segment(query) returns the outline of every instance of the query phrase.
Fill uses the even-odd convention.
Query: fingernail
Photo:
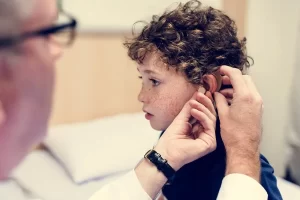
[[[199,87],[198,90],[199,93],[205,94],[206,90],[205,88],[201,87]]]

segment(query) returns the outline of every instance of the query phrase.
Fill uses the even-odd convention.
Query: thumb
[[[215,92],[214,95],[215,100],[217,109],[218,110],[218,114],[219,116],[223,115],[223,114],[228,112],[229,108],[227,101],[225,97],[225,96],[218,92]]]

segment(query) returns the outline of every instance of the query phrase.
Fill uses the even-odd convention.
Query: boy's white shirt
[[[231,174],[224,177],[222,184],[219,192],[217,200],[241,200],[239,199],[248,200],[267,200],[268,198],[267,192],[264,189],[257,181],[245,175],[241,174]],[[134,169],[122,177],[115,181],[107,185],[102,188],[92,196],[89,200],[103,200],[101,199],[110,200],[152,200],[149,196],[143,189],[136,175]],[[160,196],[158,195],[156,199]],[[201,198],[199,195],[199,199]]]

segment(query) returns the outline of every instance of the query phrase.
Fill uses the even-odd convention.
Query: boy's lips
[[[146,119],[149,120],[153,117],[153,115],[149,113],[146,113],[145,116]]]
[[[148,120],[150,120],[153,116],[154,115],[150,113],[145,110],[143,110],[145,113],[145,118]]]

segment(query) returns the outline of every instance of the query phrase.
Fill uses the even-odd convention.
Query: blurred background
[[[59,165],[46,154],[30,155],[16,173],[17,179],[40,196],[47,195],[57,196],[51,199],[79,199],[91,195],[100,185],[93,184],[93,189],[74,184],[81,184],[112,173],[116,163],[107,166],[103,165],[104,156],[108,164],[112,159],[106,155],[117,156],[120,160],[119,166],[127,164],[126,169],[130,169],[135,166],[136,162],[153,142],[157,140],[158,134],[154,135],[147,122],[141,113],[141,105],[136,98],[140,88],[136,66],[127,56],[127,52],[123,44],[126,38],[131,37],[132,25],[138,20],[149,20],[153,14],[161,14],[165,9],[174,7],[178,1],[172,0],[116,0],[112,1],[100,0],[63,0],[63,6],[65,11],[75,16],[79,21],[79,27],[75,44],[67,50],[57,66],[57,78],[54,109],[52,115],[49,138],[44,142],[47,147],[59,160]],[[261,151],[267,158],[274,168],[276,177],[285,177],[289,160],[297,161],[300,167],[300,130],[295,128],[300,122],[300,108],[292,100],[299,89],[297,103],[300,107],[300,86],[297,76],[300,72],[300,62],[296,60],[300,55],[297,49],[300,43],[300,26],[300,1],[296,0],[201,0],[202,3],[222,10],[235,20],[239,31],[239,37],[246,37],[248,53],[254,60],[254,66],[251,67],[250,72],[264,100],[263,136]],[[300,199],[300,188],[295,189],[296,193],[290,192],[295,186],[288,186],[280,180],[280,190],[285,192],[285,199]],[[48,185],[53,182],[51,193],[39,188],[41,182]],[[122,159],[133,152],[137,152],[131,162]],[[60,181],[44,183],[44,179],[48,180],[52,178]],[[33,174],[28,173],[34,166],[36,170]],[[300,172],[299,167],[292,170]],[[114,173],[124,169],[118,168]],[[64,170],[60,169],[63,162]],[[36,169],[36,164],[42,165]],[[122,152],[115,151],[122,148]],[[134,150],[140,147],[140,151]],[[102,163],[98,160],[100,156]],[[296,133],[291,137],[291,133]],[[294,142],[292,146],[290,141]]]

